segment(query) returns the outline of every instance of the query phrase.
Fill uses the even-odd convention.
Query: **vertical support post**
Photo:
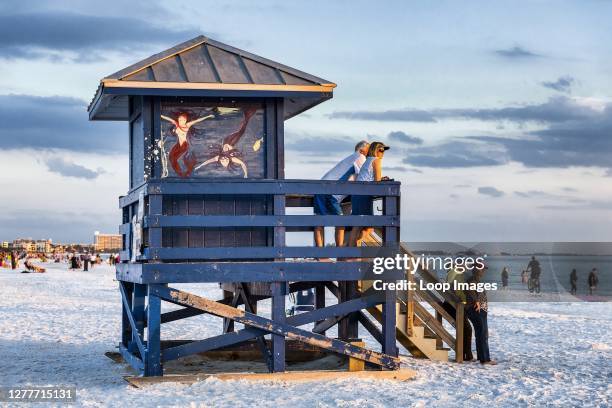
[[[320,309],[325,308],[326,304],[325,295],[325,284],[323,283],[318,283],[315,288],[315,307],[316,309]],[[321,323],[321,321],[317,321],[314,325]],[[325,331],[324,331],[319,334],[325,335]]]
[[[385,302],[383,305],[383,309],[382,313],[383,317],[382,328],[383,340],[382,349],[383,353],[393,356],[398,356],[398,350],[396,346],[396,290],[385,290]]]
[[[153,293],[152,294],[154,285],[147,285],[148,298],[147,319],[147,333],[146,354],[143,358],[145,367],[144,372],[144,376],[159,376],[163,375],[163,369],[161,363],[161,342],[160,338],[161,318],[161,299]]]
[[[134,288],[133,293],[133,297],[132,306],[133,314],[137,328],[137,333],[132,333],[132,342],[128,348],[129,352],[134,352],[138,349],[135,342],[135,336],[140,336],[140,338],[144,340],[144,331],[146,315],[145,314],[145,301],[147,293],[146,290],[146,285],[140,284],[133,284]]]
[[[463,358],[464,352],[463,348],[464,330],[464,305],[460,300],[456,305],[456,316],[455,314],[456,330],[455,348],[456,356],[456,362],[460,363],[463,362]]]
[[[361,360],[351,357],[349,357],[349,364],[348,371],[352,372],[359,371],[364,371],[365,369],[365,361]],[[350,344],[360,347],[365,347],[365,343],[362,341],[355,341]]]
[[[384,234],[383,241],[386,246],[395,248],[399,246],[400,231],[399,226],[384,226]],[[399,215],[399,203],[400,199],[399,196],[385,196],[383,200],[383,214],[387,216],[394,216]]]
[[[413,336],[414,318],[414,290],[408,290],[407,293],[406,321],[405,330],[409,337]],[[414,274],[412,270],[406,270],[407,280],[410,284],[414,284]]]
[[[358,327],[359,327],[358,315],[357,311],[352,313],[350,313],[347,319],[348,336],[352,339],[359,339]],[[347,297],[349,301],[358,297],[357,287],[358,281],[347,281]]]
[[[435,318],[437,322],[441,325],[443,325],[442,319],[442,315],[436,309],[435,314]],[[443,347],[443,342],[441,338],[440,337],[436,337],[436,348],[440,349],[441,348]]]
[[[284,153],[284,100],[281,98],[276,98],[276,157],[277,163],[276,162],[277,175],[276,173],[278,179],[284,179],[285,176],[284,171],[285,164]]]
[[[338,323],[338,338],[342,340],[349,340],[348,325],[348,321],[347,317],[343,317]],[[339,291],[338,304],[343,303],[347,301],[347,281],[338,281],[338,287]]]
[[[151,100],[152,110],[151,125],[152,131],[151,138],[152,146],[151,146],[153,150],[157,149],[159,151],[158,143],[160,142],[161,138],[161,103],[159,97],[153,97]],[[160,156],[153,155],[152,160],[151,166],[152,170],[152,174],[151,178],[161,178],[162,173],[161,154],[160,152]]]
[[[148,229],[148,244],[152,258],[147,260],[155,262],[158,261],[157,249],[162,247],[162,228],[158,227],[150,226]],[[149,210],[148,214],[151,216],[159,216],[163,215],[163,196],[159,194],[149,194]]]
[[[121,341],[123,346],[130,349],[130,345],[132,340],[132,331],[130,323],[127,315],[130,311],[126,309],[126,308],[122,301],[122,337]],[[125,295],[126,295],[128,304],[132,307],[132,296],[134,284],[129,282],[119,281],[119,284],[123,287]]]
[[[286,282],[274,282],[270,283],[272,295],[272,320],[280,323],[284,323],[286,319],[285,304],[285,296],[287,292],[286,287],[287,286]],[[272,334],[272,372],[281,372],[285,371],[285,339],[283,335]]]
[[[143,134],[144,142],[143,140],[144,153],[143,157],[144,181],[148,181],[153,175],[153,151],[155,150],[154,137],[152,131],[152,98],[149,96],[142,96],[142,111],[141,113],[143,130]]]
[[[232,332],[234,332],[235,327],[234,325],[234,321],[230,319],[224,317],[223,322],[223,329],[224,327],[223,333]],[[226,299],[232,299],[234,296],[234,292],[230,291],[223,290],[223,298]]]

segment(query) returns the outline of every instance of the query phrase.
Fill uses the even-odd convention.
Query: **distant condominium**
[[[94,234],[94,247],[96,251],[105,251],[118,250],[122,248],[122,236],[118,234],[102,234],[97,231]]]
[[[28,252],[34,252],[47,253],[51,252],[52,246],[52,239],[42,240],[34,240],[30,238],[20,238],[14,240],[12,244],[13,248],[21,250]]]

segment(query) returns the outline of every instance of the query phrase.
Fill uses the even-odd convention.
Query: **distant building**
[[[8,241],[3,241],[2,244],[2,248],[7,249],[5,248],[9,248],[10,244]]]
[[[20,239],[15,239],[13,242],[13,247],[18,250],[21,250],[27,252],[35,252],[36,250],[36,243],[31,239],[33,238],[18,238]]]
[[[96,251],[108,251],[119,250],[123,247],[122,235],[118,234],[102,234],[97,231],[94,234],[94,247]]]
[[[50,253],[52,248],[52,243],[51,239],[47,239],[49,240],[37,240],[35,243],[35,250],[36,252],[45,253]]]

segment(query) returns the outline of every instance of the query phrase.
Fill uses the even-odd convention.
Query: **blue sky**
[[[127,126],[123,123],[88,122],[85,108],[102,77],[200,33],[338,83],[333,99],[286,123],[287,177],[320,176],[359,139],[383,140],[392,146],[385,160],[386,174],[403,182],[402,239],[409,241],[608,241],[612,233],[612,34],[612,1],[517,1],[321,2],[204,2],[106,1],[102,3],[9,1],[0,4],[0,222],[0,240],[21,236],[68,241],[90,241],[94,230],[115,232],[120,218],[116,198],[127,191]]]

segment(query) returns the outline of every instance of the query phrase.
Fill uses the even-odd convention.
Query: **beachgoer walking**
[[[572,295],[576,295],[577,291],[577,280],[578,280],[576,268],[575,270],[574,268],[570,274],[570,282],[571,288],[570,292]]]
[[[595,291],[597,288],[599,281],[597,274],[597,269],[593,268],[589,274],[588,279],[589,295],[593,295]]]
[[[533,255],[528,265],[526,270],[530,272],[530,277],[528,285],[530,292],[540,293],[540,281],[541,269],[539,261]]]
[[[507,267],[504,267],[501,274],[502,284],[502,288],[507,290],[509,278],[509,273]]]

